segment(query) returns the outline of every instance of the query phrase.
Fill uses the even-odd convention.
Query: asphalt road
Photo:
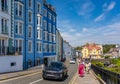
[[[68,77],[64,78],[66,79],[62,81],[56,80],[46,80],[42,79],[42,75],[41,72],[34,73],[29,75],[23,76],[18,77],[6,80],[2,81],[0,81],[0,84],[69,84],[70,81],[76,72],[77,68],[77,63],[75,64],[69,64],[68,60],[66,63],[66,65],[68,69]]]

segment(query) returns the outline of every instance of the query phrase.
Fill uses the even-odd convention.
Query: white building
[[[24,69],[22,68],[23,66],[23,55],[19,55],[17,52],[16,55],[14,50],[13,46],[14,47],[12,39],[14,39],[14,31],[13,33],[14,29],[13,30],[14,26],[13,28],[14,24],[14,3],[13,1],[15,0],[0,0],[0,73],[2,73],[14,71],[18,71]],[[10,51],[12,50],[13,52],[11,53]]]
[[[8,43],[9,39],[11,36],[11,0],[0,0],[0,54],[6,54],[7,52]]]

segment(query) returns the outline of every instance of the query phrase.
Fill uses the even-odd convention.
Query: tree
[[[108,53],[109,52],[111,48],[115,48],[116,45],[114,44],[105,44],[107,45],[103,45],[103,53]]]

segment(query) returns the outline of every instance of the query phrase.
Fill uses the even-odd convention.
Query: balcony
[[[4,26],[3,25],[1,34],[8,35],[9,35],[8,28],[8,26]]]
[[[8,13],[8,6],[4,7],[6,6],[2,6],[1,10],[2,8],[2,12]]]
[[[14,56],[22,55],[22,50],[21,52],[22,48],[20,47],[15,47],[17,48],[13,47],[0,47],[0,56],[9,56],[16,55]]]

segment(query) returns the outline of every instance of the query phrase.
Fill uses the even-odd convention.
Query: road
[[[69,64],[68,60],[66,63],[66,65],[68,69],[68,77],[64,78],[66,79],[62,81],[54,80],[46,80],[42,79],[42,75],[41,72],[34,73],[29,75],[23,76],[18,77],[6,80],[2,81],[0,81],[0,84],[69,84],[70,81],[76,72],[77,68],[77,63],[75,64]]]

